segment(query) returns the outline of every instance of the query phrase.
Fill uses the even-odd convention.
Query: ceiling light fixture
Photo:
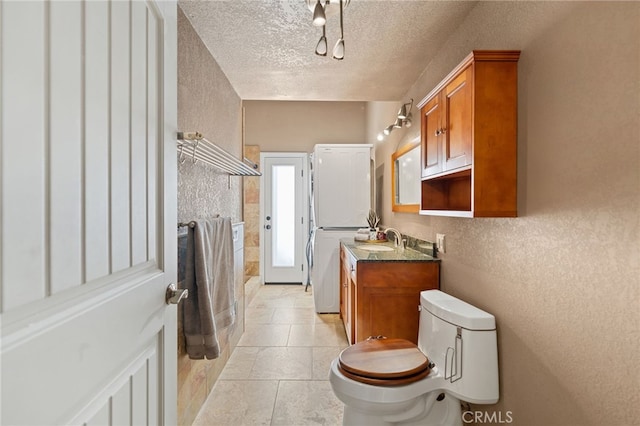
[[[333,50],[333,59],[342,60],[344,59],[345,48],[344,44],[343,25],[343,0],[340,0],[340,39],[336,43]]]
[[[322,56],[326,56],[327,54],[327,42],[325,30],[325,26],[323,24],[323,33],[320,39],[317,44],[316,49],[315,51],[316,55]]]
[[[390,125],[385,128],[382,133],[387,136],[395,129],[405,127],[411,127],[412,123],[412,115],[413,99],[411,99],[410,102],[404,103],[401,107],[397,114],[395,121]],[[380,140],[380,135],[377,139]]]
[[[320,1],[321,0],[317,0],[317,2],[314,8],[313,17],[313,25],[316,26],[324,26],[326,23],[326,17],[324,8]]]
[[[333,51],[332,58],[338,60],[343,60],[345,51],[344,33],[343,16],[344,8],[349,5],[350,0],[305,0],[308,8],[313,12],[313,26],[323,26],[323,33],[316,46],[315,53],[319,56],[327,56],[326,20],[328,16],[333,16],[339,12],[340,16],[340,37],[334,46]]]

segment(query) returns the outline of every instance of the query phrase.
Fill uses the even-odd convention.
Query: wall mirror
[[[420,141],[419,138],[405,145],[392,154],[391,158],[392,172],[392,211],[397,212],[419,212],[420,199],[421,195],[420,187],[421,177],[420,152]]]

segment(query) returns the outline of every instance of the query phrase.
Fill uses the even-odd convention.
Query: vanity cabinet
[[[513,217],[517,216],[516,199],[517,137],[517,63],[520,51],[474,51],[462,62],[418,104],[421,112],[421,154],[422,173],[420,214],[468,217]]]
[[[420,291],[439,288],[439,278],[440,266],[438,261],[407,261],[361,260],[354,256],[343,243],[341,249],[341,316],[345,326],[345,330],[350,344],[365,340],[371,336],[383,336],[406,339],[417,344],[419,320]]]

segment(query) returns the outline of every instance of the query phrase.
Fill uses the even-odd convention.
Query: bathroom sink
[[[385,252],[390,251],[394,251],[394,249],[390,247],[386,246],[381,246],[377,245],[365,244],[367,245],[362,245],[356,246],[357,249],[371,251]]]

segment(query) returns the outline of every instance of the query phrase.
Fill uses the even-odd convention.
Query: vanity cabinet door
[[[360,262],[357,269],[358,277],[354,303],[355,309],[355,342],[363,341],[372,336],[382,336],[406,339],[417,344],[419,320],[420,291],[439,288],[439,262],[390,262],[380,261],[378,262]]]
[[[355,259],[351,258],[344,247],[342,247],[341,251],[340,286],[341,284],[340,313],[345,329],[347,339],[350,344],[354,343],[354,323],[353,318],[354,308],[353,306],[356,270],[356,264]]]

